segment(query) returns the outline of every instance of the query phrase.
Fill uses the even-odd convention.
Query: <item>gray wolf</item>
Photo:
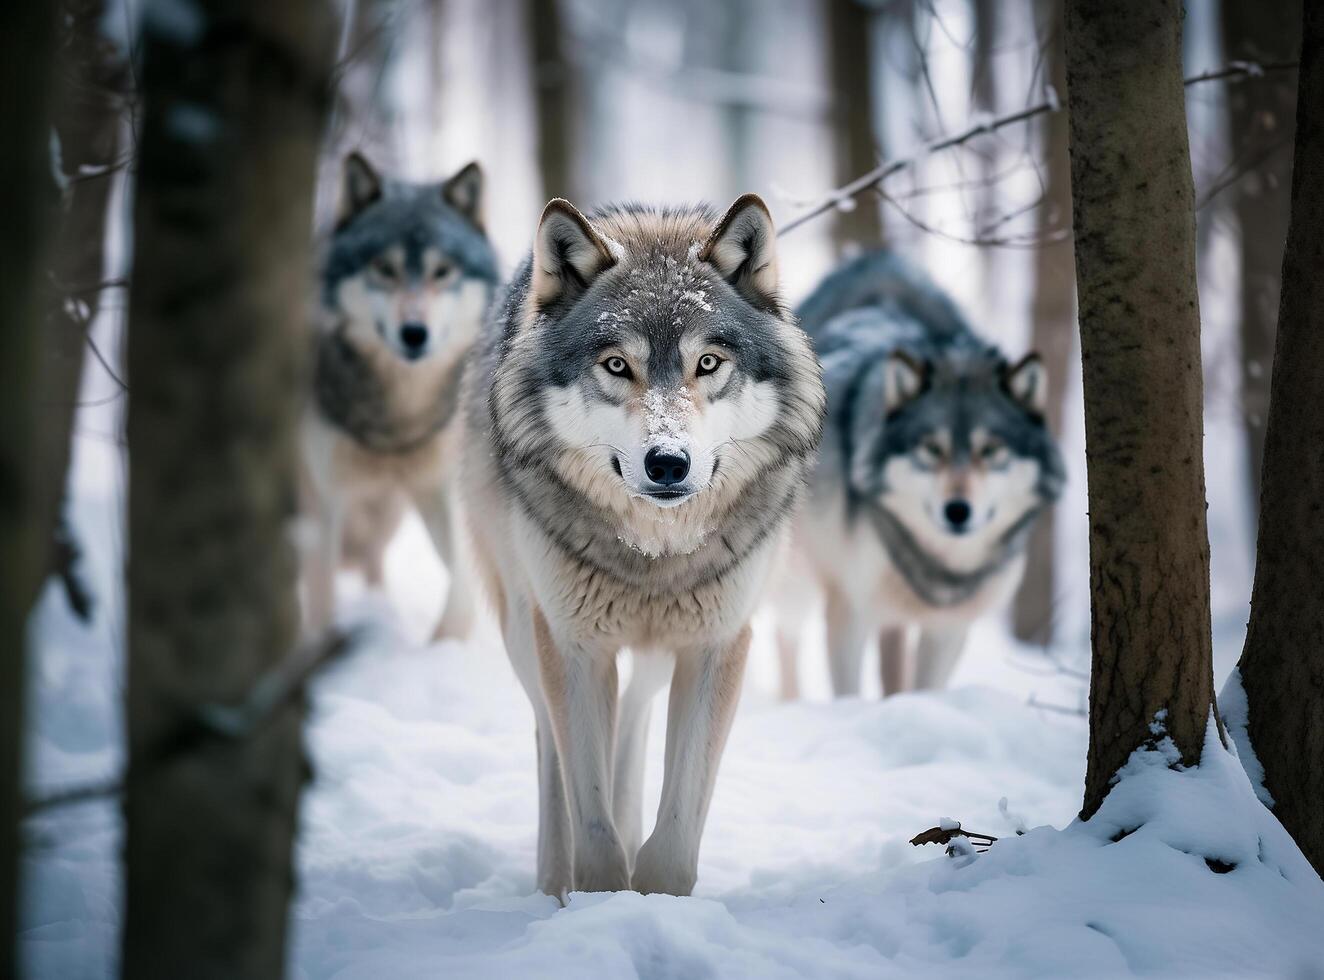
[[[482,225],[483,176],[472,162],[443,182],[417,184],[382,178],[363,156],[352,154],[345,162],[341,208],[322,260],[318,328],[315,332],[311,395],[302,430],[305,510],[313,520],[304,555],[308,626],[317,631],[333,621],[335,572],[343,562],[361,566],[370,582],[380,582],[382,552],[408,506],[416,508],[452,581],[437,637],[459,637],[469,630],[472,600],[457,552],[460,544],[452,481],[460,453],[461,426],[456,411],[463,366],[477,338],[497,283],[496,259]]]
[[[539,778],[538,887],[548,894],[622,889],[687,895],[695,884],[700,838],[721,755],[738,698],[750,637],[749,620],[810,467],[821,426],[824,392],[810,344],[781,303],[773,226],[764,202],[747,194],[720,217],[706,208],[607,207],[586,217],[563,199],[548,203],[537,228],[533,250],[497,303],[466,377],[464,400],[468,433],[462,485],[485,584],[493,597],[509,658],[534,707]],[[664,787],[655,827],[641,848],[641,780],[649,704],[671,677]],[[629,648],[634,676],[618,699],[618,653]]]
[[[797,692],[796,656],[806,579],[820,585],[825,598],[830,675],[836,695],[858,694],[863,650],[871,634],[879,637],[884,692],[943,686],[957,662],[971,621],[1008,600],[1023,572],[1025,541],[1037,516],[1058,497],[1065,475],[1060,454],[1044,423],[1045,373],[1035,353],[1011,364],[993,347],[978,338],[949,298],[893,254],[873,251],[851,261],[827,277],[803,304],[798,314],[821,359],[829,399],[825,434],[809,497],[799,513],[786,567],[777,581],[783,695]],[[912,626],[918,633],[912,680],[907,648]]]

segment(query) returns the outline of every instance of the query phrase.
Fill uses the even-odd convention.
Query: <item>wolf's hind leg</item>
[[[776,640],[779,670],[779,691],[782,701],[792,701],[799,700],[801,694],[798,664],[799,656],[799,624],[779,624],[776,633]]]
[[[444,610],[432,637],[433,641],[464,639],[471,630],[474,612],[474,601],[468,582],[469,570],[460,566],[463,552],[460,530],[454,511],[455,505],[448,497],[446,488],[434,487],[414,493],[414,501],[440,559],[445,567],[449,578],[449,585]]]
[[[920,690],[941,689],[946,685],[958,662],[964,646],[967,630],[963,627],[953,629],[939,630],[924,629],[920,635],[916,660],[916,688]]]
[[[866,624],[863,617],[849,602],[838,587],[829,587],[827,594],[826,612],[829,667],[833,692],[836,697],[856,696],[860,693],[862,665],[866,639]]]
[[[613,790],[613,812],[615,825],[628,859],[633,862],[642,839],[642,800],[647,738],[653,702],[657,694],[671,679],[673,663],[671,657],[655,654],[642,654],[632,653],[633,674],[621,698],[615,752]]]
[[[573,847],[573,888],[584,891],[617,891],[629,888],[629,864],[612,816],[612,749],[614,744],[618,685],[616,650],[592,650],[561,636],[554,637],[544,616],[534,609],[534,636],[544,697],[547,704],[569,805]]]
[[[637,855],[632,882],[634,888],[642,893],[690,894],[696,881],[699,846],[721,757],[738,702],[751,634],[748,623],[731,643],[725,646],[678,653],[668,709],[664,783],[655,828]]]
[[[881,631],[879,637],[880,671],[881,690],[884,697],[909,690],[908,649],[909,632],[906,627],[892,627]]]

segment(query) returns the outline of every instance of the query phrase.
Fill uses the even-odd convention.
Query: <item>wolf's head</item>
[[[954,558],[957,565],[979,560],[1011,531],[1023,528],[1038,510],[1058,497],[1064,476],[1060,454],[1043,421],[1047,382],[1041,361],[1034,353],[1011,366],[993,349],[971,345],[926,360],[898,349],[882,360],[867,382],[882,405],[883,420],[874,419],[866,428],[857,415],[850,479],[854,493],[881,504],[929,552]]]
[[[323,303],[356,343],[383,348],[406,362],[420,362],[441,352],[453,352],[468,346],[476,335],[496,281],[495,257],[481,225],[483,176],[477,164],[471,163],[442,183],[416,184],[382,179],[363,156],[356,153],[346,158],[340,211],[323,269]]]
[[[634,206],[603,210],[587,218],[566,201],[552,200],[541,217],[518,308],[506,314],[515,331],[493,385],[492,406],[501,439],[511,452],[619,517],[623,540],[652,554],[686,552],[699,546],[715,518],[749,485],[792,463],[798,477],[819,436],[824,397],[818,367],[808,342],[780,302],[773,226],[765,204],[754,195],[745,195],[718,220],[705,208],[657,210]]]

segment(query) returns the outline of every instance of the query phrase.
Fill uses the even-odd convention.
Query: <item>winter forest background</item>
[[[1068,489],[1034,543],[1027,584],[1013,607],[977,627],[950,691],[878,700],[877,668],[867,669],[864,699],[831,705],[820,639],[802,663],[806,701],[779,704],[771,638],[761,629],[709,820],[695,899],[584,895],[565,909],[532,891],[535,814],[531,721],[490,622],[467,644],[426,645],[447,581],[412,516],[389,553],[384,594],[344,576],[345,620],[376,623],[371,639],[312,680],[308,736],[312,772],[301,805],[288,960],[291,977],[1057,975],[1324,976],[1324,887],[1272,817],[1245,794],[1240,770],[1216,760],[1182,783],[1171,769],[1151,765],[1111,798],[1105,830],[1078,831],[1088,737],[1090,593],[1083,403],[1071,227],[1061,3],[1045,0],[490,0],[343,0],[328,7],[335,58],[313,194],[313,226],[323,233],[333,218],[345,154],[358,149],[388,174],[436,180],[477,159],[487,175],[487,225],[506,274],[527,251],[542,204],[559,195],[584,209],[617,200],[726,202],[754,190],[782,226],[883,161],[907,162],[875,191],[841,201],[779,240],[786,298],[797,303],[839,259],[880,240],[912,260],[952,294],[978,330],[1013,356],[1038,348],[1055,385],[1050,416],[1067,459]],[[50,152],[54,299],[37,342],[58,347],[37,412],[48,430],[70,432],[63,559],[40,593],[29,626],[24,798],[41,804],[23,820],[17,956],[26,977],[107,977],[120,969],[122,828],[116,775],[124,768],[126,405],[136,382],[124,370],[134,188],[142,121],[142,20],[187,34],[208,5],[187,0],[61,0],[49,107],[56,124]],[[1242,654],[1255,562],[1260,472],[1291,177],[1302,12],[1291,0],[1189,0],[1182,29],[1187,118],[1195,188],[1215,692]],[[1010,842],[983,855],[909,846],[908,839],[947,817]],[[38,90],[22,38],[4,23],[8,91]],[[1109,833],[1145,827],[1126,853],[1106,855]],[[656,800],[662,720],[656,718],[648,786]],[[44,468],[60,474],[63,449],[39,442]],[[1261,866],[1214,874],[1200,856],[1236,866],[1257,856]],[[1044,103],[1044,110],[994,130],[993,121]],[[953,149],[930,151],[934,140],[974,130]]]

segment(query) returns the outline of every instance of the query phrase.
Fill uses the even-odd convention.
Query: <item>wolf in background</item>
[[[720,219],[706,208],[607,207],[587,218],[565,201],[552,200],[540,220],[533,250],[498,303],[466,377],[465,499],[485,580],[496,607],[509,657],[535,711],[539,781],[538,887],[562,898],[569,890],[635,890],[687,895],[695,884],[701,832],[739,692],[750,636],[749,620],[807,475],[821,428],[824,393],[811,345],[781,304],[772,222],[762,200],[747,194]],[[671,678],[663,792],[654,831],[640,848],[644,740],[652,697]],[[618,652],[632,651],[633,676],[618,706]]]
[[[457,405],[462,371],[496,287],[497,262],[482,225],[483,174],[473,162],[444,182],[416,184],[382,178],[362,156],[354,153],[346,159],[341,209],[321,266],[321,307],[313,360],[312,395],[303,428],[305,508],[315,522],[304,552],[308,627],[317,631],[333,621],[335,574],[342,561],[362,565],[369,582],[381,582],[381,554],[408,506],[415,506],[450,577],[450,590],[436,636],[457,637],[467,632],[473,608],[465,575],[457,558],[459,540],[451,482],[460,453]]]
[[[1006,602],[1022,577],[1025,541],[1037,516],[1058,497],[1065,477],[1061,456],[1042,419],[1046,389],[1043,364],[1034,353],[1013,364],[975,335],[949,298],[893,254],[873,251],[853,260],[826,278],[803,304],[798,314],[822,361],[829,402],[820,458],[776,587],[783,696],[797,695],[797,648],[805,606],[805,579],[816,580],[825,596],[830,677],[836,696],[858,694],[862,659],[869,635],[879,635],[883,692],[943,686],[958,661],[969,625],[977,616]],[[919,628],[915,659],[909,663],[910,627]]]

